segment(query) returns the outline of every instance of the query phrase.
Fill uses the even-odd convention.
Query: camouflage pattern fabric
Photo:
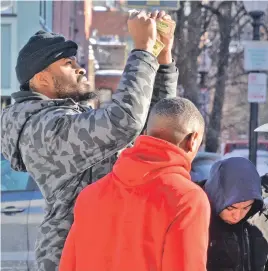
[[[268,244],[268,207],[264,205],[264,209],[260,212],[256,214],[251,218],[249,219],[249,223],[252,225],[256,226],[259,231],[260,231],[262,235],[265,239]],[[262,195],[264,199],[268,198],[268,176],[267,174],[265,179],[265,176],[262,177]],[[264,271],[268,271],[268,258],[266,258],[266,263]]]
[[[153,107],[155,103],[164,98],[169,98],[176,97],[177,84],[179,73],[174,61],[170,64],[166,65],[160,65],[155,78],[154,87],[149,111]],[[118,153],[112,156],[105,159],[96,165],[92,167],[92,183],[98,180],[106,175],[111,171],[113,166],[117,159]],[[132,147],[131,143],[128,147]],[[146,122],[144,128],[146,128]]]
[[[262,233],[268,244],[268,207],[264,205],[263,211],[256,214],[249,220],[251,224],[255,225]],[[268,177],[264,178],[264,175],[262,178],[262,195],[264,199],[268,198]],[[267,260],[267,265],[268,263],[268,258]],[[266,176],[268,176],[267,174]]]
[[[112,101],[108,103],[106,108],[94,110],[87,109],[76,103],[72,99],[52,100],[38,93],[23,91],[14,94],[16,103],[4,109],[1,117],[2,129],[1,137],[3,154],[11,163],[13,169],[20,171],[28,171],[38,185],[46,201],[46,208],[43,222],[40,226],[36,247],[37,271],[51,271],[58,270],[59,259],[68,233],[73,221],[73,208],[75,200],[80,191],[92,181],[109,172],[113,163],[105,163],[106,159],[113,159],[114,154],[134,140],[139,134],[144,126],[151,100],[158,64],[154,56],[144,51],[133,51],[129,57],[117,91],[112,97]],[[173,93],[177,92],[173,82]],[[161,89],[155,85],[156,93]],[[177,72],[172,76],[177,78]]]

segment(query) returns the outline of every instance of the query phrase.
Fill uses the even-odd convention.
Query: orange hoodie
[[[78,197],[74,211],[74,223],[66,241],[61,260],[59,271],[205,271],[208,240],[208,231],[210,215],[210,209],[208,200],[204,192],[197,185],[190,181],[190,162],[186,160],[181,150],[174,145],[159,139],[147,136],[140,136],[136,141],[134,147],[124,150],[113,168],[112,172],[100,180],[84,189]]]

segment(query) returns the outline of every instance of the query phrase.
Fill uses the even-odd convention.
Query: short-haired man
[[[133,147],[123,151],[113,168],[112,172],[97,182],[84,189],[78,197],[74,211],[74,222],[65,244],[60,265],[60,271],[80,271],[84,270],[113,271],[176,271],[206,271],[206,264],[210,210],[208,199],[202,189],[191,181],[190,174],[191,163],[196,155],[202,140],[204,131],[204,121],[199,111],[189,100],[181,98],[174,98],[160,100],[153,108],[149,116],[146,135],[138,137]]]

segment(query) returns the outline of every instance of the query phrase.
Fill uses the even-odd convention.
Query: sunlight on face
[[[229,224],[235,224],[239,222],[247,215],[251,208],[254,202],[254,200],[250,200],[248,201],[242,202],[234,204],[228,207],[221,212],[219,216],[220,216],[222,220]]]

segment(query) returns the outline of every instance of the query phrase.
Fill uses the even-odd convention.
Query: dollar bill
[[[157,57],[165,46],[159,39],[160,38],[157,38],[153,48],[152,54],[156,57]]]
[[[156,57],[157,57],[165,46],[161,41],[160,38],[160,34],[166,35],[170,35],[170,34],[172,31],[171,26],[172,28],[172,23],[168,22],[164,24],[157,24],[160,26],[157,26],[158,33],[156,41],[153,48],[152,54]],[[133,9],[128,11],[129,14],[129,18],[132,18],[136,16],[139,12],[138,10]],[[170,30],[168,32],[167,29],[169,26]],[[173,22],[172,20],[171,22]],[[174,31],[173,32],[174,34]]]
[[[173,20],[157,20],[156,23],[157,27],[157,31],[163,36],[172,37],[174,35],[176,24]]]

